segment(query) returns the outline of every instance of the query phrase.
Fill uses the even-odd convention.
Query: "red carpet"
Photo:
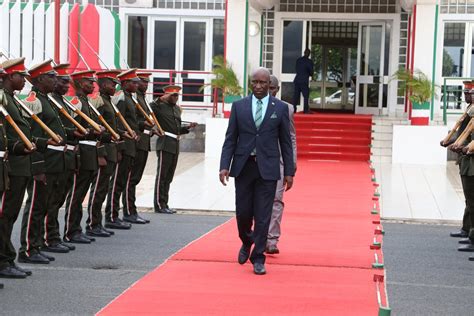
[[[326,114],[314,113],[310,115],[299,113],[295,114],[295,124],[298,140],[298,157],[317,160],[336,160],[367,161],[370,157],[370,151],[372,123],[371,116],[365,115],[335,114]]]
[[[233,219],[189,245],[131,287],[102,310],[98,315],[152,315],[376,315],[379,310],[374,274],[384,275],[384,270],[372,269],[375,251],[370,249],[374,239],[374,232],[377,226],[373,221],[380,220],[379,215],[372,215],[374,189],[368,162],[328,162],[300,160],[294,188],[285,195],[286,206],[282,226],[282,236],[279,246],[282,254],[267,257],[267,276],[257,276],[253,274],[251,264],[240,266],[236,261],[240,244]],[[381,283],[382,303],[386,302],[383,282]],[[383,255],[378,249],[379,262],[383,262]]]

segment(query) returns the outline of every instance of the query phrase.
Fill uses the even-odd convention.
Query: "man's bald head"
[[[268,95],[269,86],[270,82],[270,72],[265,68],[262,67],[258,68],[252,72],[251,83],[253,95],[260,100]]]

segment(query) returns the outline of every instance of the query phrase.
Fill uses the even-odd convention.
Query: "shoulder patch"
[[[35,114],[38,114],[42,112],[42,105],[40,100],[36,97],[36,93],[33,91],[31,91],[27,97],[23,101],[26,106]],[[23,115],[28,117],[28,116],[25,111],[23,114]]]
[[[82,103],[77,96],[74,96],[70,101],[71,104],[77,109],[82,110]]]
[[[89,97],[89,101],[96,109],[104,105],[104,102],[102,98],[98,92],[93,94]]]
[[[116,92],[114,96],[112,96],[111,100],[114,105],[116,105],[121,101],[125,100],[125,96],[122,90],[120,90]]]

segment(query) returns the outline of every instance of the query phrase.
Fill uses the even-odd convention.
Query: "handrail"
[[[451,89],[448,91],[447,87],[448,87],[447,81],[459,81],[474,80],[474,78],[470,77],[444,77],[443,80],[443,95],[442,93],[443,101],[443,119],[444,125],[447,125],[447,116],[450,115],[459,115],[463,113],[459,112],[448,112],[448,107],[449,97],[448,92],[458,92],[462,95],[462,93],[463,89],[461,87],[461,90],[455,89]],[[461,84],[453,84],[449,86],[462,86],[462,82]],[[461,103],[461,99],[459,99],[458,102]]]

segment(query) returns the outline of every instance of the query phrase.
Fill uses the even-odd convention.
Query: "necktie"
[[[262,122],[263,118],[262,111],[263,113],[263,103],[261,100],[257,100],[257,106],[256,110],[255,117],[254,119],[257,130],[258,130]]]

